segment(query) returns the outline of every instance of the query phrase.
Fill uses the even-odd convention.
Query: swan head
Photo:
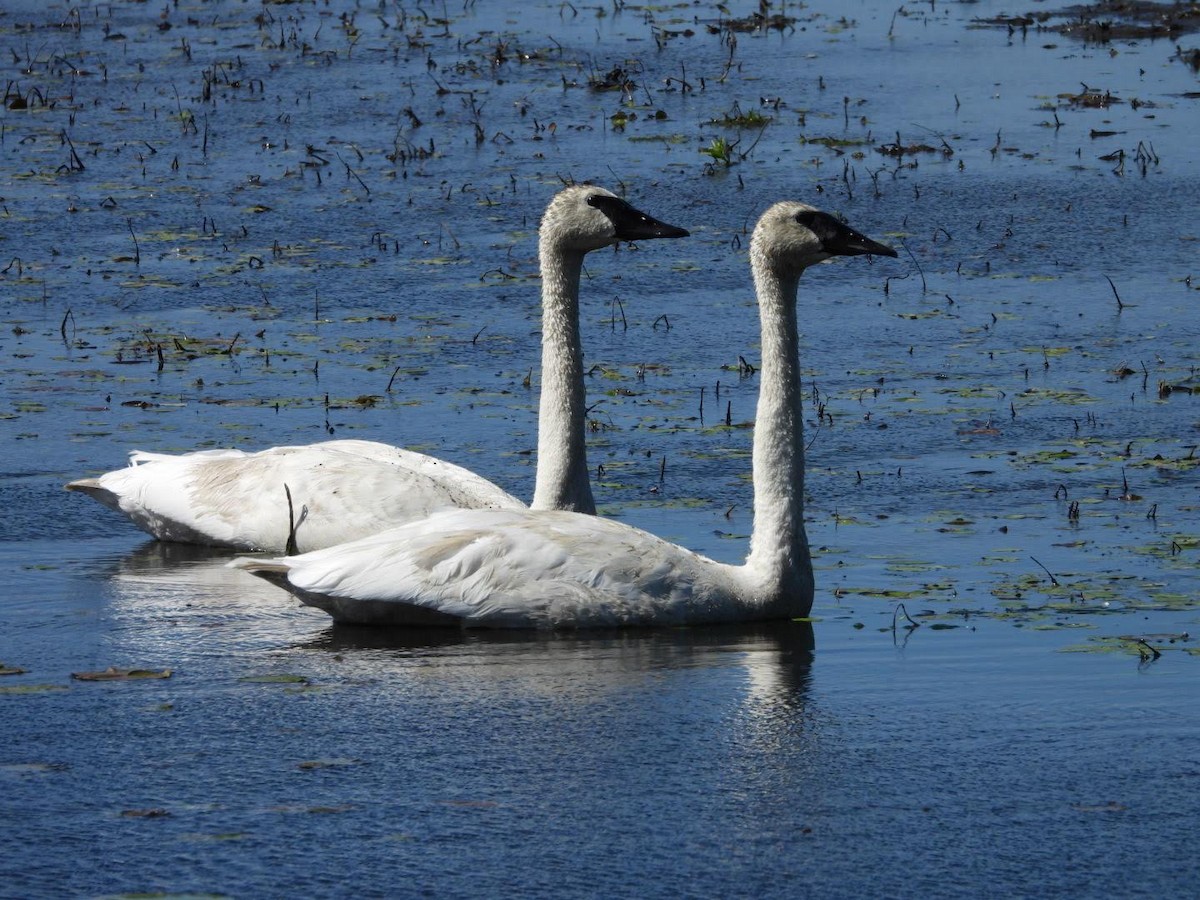
[[[574,185],[563,190],[553,198],[544,215],[540,227],[540,240],[584,253],[625,241],[685,237],[690,234],[687,230],[662,222],[637,209],[611,192],[591,185]]]
[[[896,257],[896,250],[869,238],[827,213],[799,202],[786,201],[774,204],[761,217],[754,231],[751,242],[751,258],[782,276],[798,277],[805,268],[836,256],[873,255]]]

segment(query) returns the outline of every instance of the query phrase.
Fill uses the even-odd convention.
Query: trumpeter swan
[[[523,503],[483,477],[433,457],[373,441],[337,440],[302,446],[276,447],[256,452],[222,449],[173,455],[133,451],[129,467],[66,484],[130,518],[139,527],[158,539],[253,550],[303,552],[346,542],[447,509],[524,509]],[[578,316],[580,275],[586,253],[623,241],[687,236],[689,232],[654,219],[602,188],[577,184],[560,191],[549,203],[538,230],[543,312],[542,368],[535,508],[595,513],[585,453],[585,394]]]
[[[896,255],[895,251],[858,233],[827,214],[800,203],[784,202],[767,209],[753,232],[750,258],[761,318],[761,379],[753,446],[754,524],[748,557],[741,567],[719,563],[623,523],[556,510],[454,510],[338,547],[284,559],[237,559],[230,564],[281,584],[306,604],[322,608],[338,622],[373,624],[453,624],[489,627],[596,627],[745,621],[806,615],[813,601],[813,570],[803,522],[804,463],[796,298],[799,277],[808,266],[837,255]]]

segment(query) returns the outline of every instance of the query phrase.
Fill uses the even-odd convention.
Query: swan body
[[[749,554],[743,566],[725,565],[623,523],[554,510],[452,510],[345,545],[295,557],[235,560],[230,564],[281,584],[306,604],[323,609],[339,622],[369,624],[441,624],[466,626],[556,628],[732,622],[802,616],[811,608],[814,588],[812,564],[803,523],[804,462],[796,294],[800,275],[808,266],[836,255],[897,254],[824,213],[789,201],[772,206],[759,221],[752,238],[750,255],[762,326],[761,380],[753,449],[754,523]]]
[[[137,526],[160,540],[246,549],[286,549],[294,532],[294,551],[305,552],[371,534],[449,507],[490,508],[524,508],[523,503],[491,482],[458,465],[375,441],[339,440],[300,446],[283,446],[257,452],[224,449],[173,455],[133,451],[130,465],[97,478],[74,481],[67,488],[87,494],[130,519]]]
[[[240,559],[233,563],[288,588],[305,603],[323,609],[339,622],[365,624],[462,624],[479,627],[514,628],[606,627],[738,620],[745,610],[769,599],[756,597],[739,567],[720,564],[625,523],[564,511],[498,510],[445,510],[425,520],[314,553],[274,560]]]
[[[354,540],[406,522],[422,520],[441,509],[518,509],[525,504],[483,477],[437,458],[377,442],[342,439],[301,446],[276,447],[252,453],[227,448],[174,455],[132,451],[128,467],[66,484],[66,489],[87,494],[160,540],[279,552],[304,552]],[[537,476],[532,507],[595,513],[585,450],[586,413],[582,350],[579,331],[579,285],[585,254],[621,241],[688,236],[688,232],[652,218],[602,188],[577,184],[557,193],[548,206],[539,229],[539,261],[542,277],[543,337]]]

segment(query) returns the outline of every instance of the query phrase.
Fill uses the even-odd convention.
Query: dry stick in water
[[[615,315],[618,308],[622,318],[623,330],[627,332],[628,326],[627,321],[622,302],[619,296],[614,296],[610,309],[610,330],[615,332]]]
[[[1031,556],[1030,558],[1047,574],[1053,586],[1059,586],[1059,582],[1051,572],[1041,563],[1036,558]]]
[[[905,626],[910,630],[920,627],[920,623],[913,620],[907,611],[903,603],[898,603],[894,612],[892,629],[895,633],[898,616],[902,612],[909,625]]]
[[[137,239],[132,226],[132,219],[127,219],[127,226],[133,240],[135,251],[134,262],[135,260],[135,265],[140,266],[140,250]]]
[[[1111,278],[1105,274],[1105,277],[1109,284],[1114,294],[1118,307],[1118,312],[1123,311],[1124,305]]]
[[[369,197],[371,193],[369,188],[362,179],[341,156],[339,152],[337,156],[339,160],[345,168],[348,177],[352,177],[356,180]]]
[[[1122,467],[1121,474],[1122,472],[1123,491],[1120,499],[1128,501],[1129,500],[1137,499],[1130,491],[1124,467]],[[1127,449],[1127,456],[1128,454],[1128,450],[1132,445],[1131,443]]]
[[[61,134],[62,140],[66,143],[69,148],[71,163],[68,168],[72,171],[84,171],[85,167],[77,153],[69,136],[65,130]]]
[[[917,259],[905,242],[901,240],[901,245],[904,247],[905,251],[909,256],[917,270],[922,283],[923,294],[928,292],[926,281],[923,271]]]

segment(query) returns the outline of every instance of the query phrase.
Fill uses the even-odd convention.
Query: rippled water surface
[[[1069,32],[988,21],[1025,11],[996,4],[817,3],[771,7],[792,20],[753,28],[758,3],[618,4],[15,3],[0,9],[0,58],[7,87],[0,119],[0,566],[0,673],[0,758],[0,896],[910,896],[1183,894],[1200,876],[1190,838],[1200,824],[1197,620],[1200,524],[1197,83],[1197,33],[1088,42]],[[811,201],[903,250],[899,260],[842,260],[807,273],[800,289],[808,415],[808,519],[819,584],[811,622],[615,634],[490,636],[342,629],[208,552],[156,544],[62,483],[122,465],[127,451],[270,445],[359,436],[434,451],[528,497],[533,483],[539,321],[535,223],[549,196],[567,179],[600,182],[693,237],[591,255],[583,295],[594,483],[601,510],[729,562],[742,557],[750,527],[749,448],[757,380],[757,321],[745,258],[749,227],[773,199]],[[70,677],[112,667],[170,676],[98,683]]]

